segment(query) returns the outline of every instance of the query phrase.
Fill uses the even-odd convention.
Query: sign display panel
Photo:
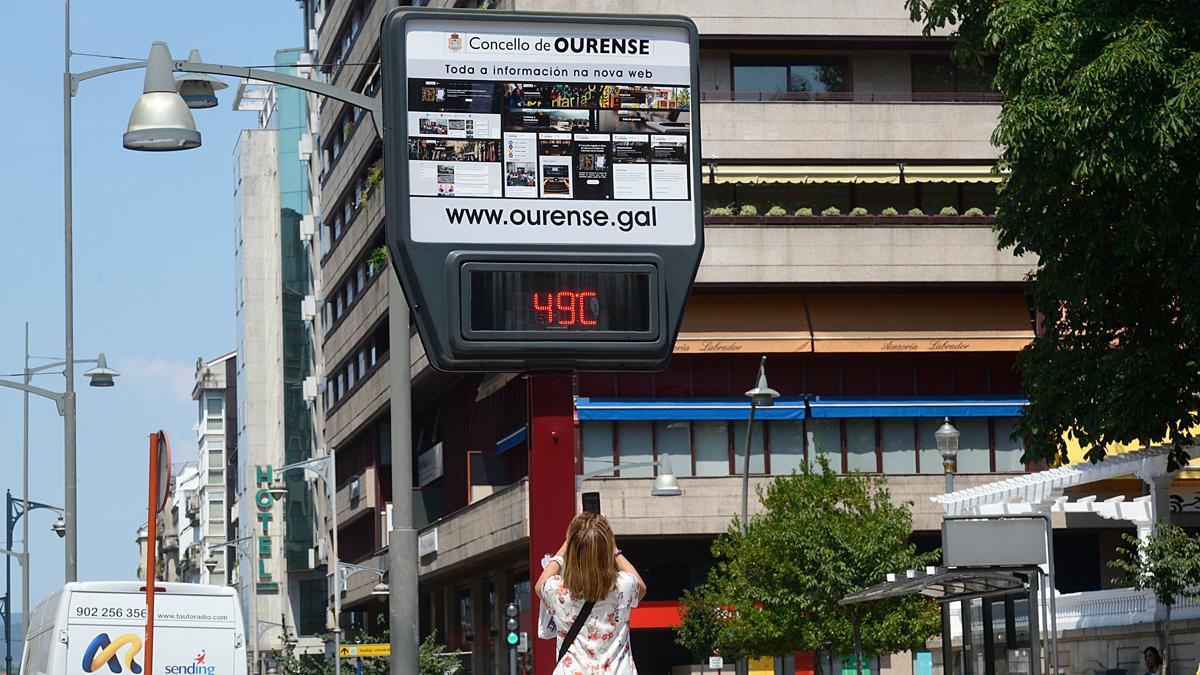
[[[462,288],[470,294],[463,304],[468,310],[468,319],[464,325],[466,335],[487,339],[530,339],[534,340],[589,339],[605,333],[630,339],[654,339],[656,332],[652,314],[652,288],[656,283],[654,266],[631,266],[491,265],[475,263],[463,265],[467,279]]]
[[[391,11],[383,25],[383,53],[388,243],[432,365],[443,370],[474,370],[664,368],[703,249],[700,189],[699,113],[692,101],[698,85],[696,28],[687,18],[446,10],[407,7]]]

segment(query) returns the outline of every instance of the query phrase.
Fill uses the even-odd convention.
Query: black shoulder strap
[[[575,620],[561,644],[558,655],[558,660],[560,661],[574,642],[581,631],[595,604],[594,600],[585,602]]]

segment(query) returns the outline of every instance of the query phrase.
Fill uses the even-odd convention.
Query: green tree
[[[333,675],[335,669],[333,660],[320,655],[296,654],[294,639],[284,639],[278,662],[280,672],[284,675]],[[436,633],[431,633],[419,646],[419,675],[452,675],[460,669],[461,664],[455,656],[446,653],[446,648],[437,641]],[[382,657],[362,658],[362,675],[390,675],[390,659]],[[385,627],[378,635],[362,631],[344,644],[371,644],[386,643],[390,641],[390,632]],[[352,659],[343,659],[343,672],[354,672],[356,667]],[[329,641],[332,636],[321,636],[323,640]]]
[[[1138,590],[1150,590],[1166,611],[1164,626],[1165,635],[1162,652],[1164,660],[1163,675],[1169,673],[1170,658],[1169,653],[1171,615],[1173,606],[1179,598],[1200,598],[1200,540],[1187,534],[1182,528],[1167,522],[1159,522],[1145,542],[1127,534],[1123,536],[1127,546],[1118,548],[1118,557],[1110,562],[1110,566],[1125,573],[1125,582]]]
[[[950,26],[957,38],[956,57],[977,62],[991,52],[999,59],[995,82],[1005,99],[993,141],[1002,148],[1000,166],[1010,172],[999,193],[997,221],[1000,245],[1038,256],[1028,291],[1041,314],[1044,332],[1019,354],[1018,365],[1030,403],[1017,427],[1027,440],[1027,459],[1065,459],[1065,433],[1089,447],[1089,460],[1102,460],[1108,444],[1173,440],[1172,464],[1180,465],[1200,406],[1200,275],[1196,264],[1200,247],[1200,4],[1193,0],[905,0],[914,20],[923,23],[926,33]]]
[[[822,455],[816,468],[805,463],[798,474],[776,478],[764,489],[757,490],[765,512],[753,517],[745,531],[736,519],[727,533],[714,541],[712,550],[716,563],[704,584],[683,594],[678,642],[700,657],[717,651],[729,658],[786,655],[798,650],[818,652],[827,639],[842,654],[855,650],[855,621],[861,622],[861,645],[865,654],[888,653],[920,646],[940,629],[938,604],[923,598],[909,598],[842,607],[837,601],[851,593],[882,582],[887,573],[921,568],[936,561],[938,553],[919,554],[908,541],[912,533],[910,511],[891,502],[884,479],[861,474],[835,475]]]

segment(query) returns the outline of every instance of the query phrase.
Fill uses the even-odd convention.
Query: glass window
[[[836,473],[840,473],[842,468],[841,457],[841,434],[840,421],[836,419],[810,419],[808,425],[810,454],[815,466],[818,455],[823,454],[827,459],[832,470]]]
[[[1025,472],[1025,465],[1020,461],[1024,450],[1023,438],[1018,436],[1015,440],[1011,438],[1018,418],[995,418],[994,423],[994,436],[996,452],[996,472]]]
[[[659,473],[663,473],[667,469],[676,476],[692,476],[691,457],[691,430],[689,421],[677,420],[675,421],[655,421],[655,443],[659,461],[669,462],[669,466],[659,466]]]
[[[368,368],[366,364],[366,351],[365,350],[358,352],[358,368],[360,373],[360,377],[367,372]]]
[[[582,468],[585,473],[590,471],[613,466],[613,436],[612,423],[607,421],[590,421],[581,423],[581,437],[583,464]]]
[[[882,419],[881,424],[881,436],[883,455],[883,474],[916,474],[916,458],[914,428],[912,419]]]
[[[210,416],[221,416],[223,413],[223,399],[219,397],[206,397],[207,413]]]
[[[844,61],[817,63],[791,63],[789,70],[789,91],[796,92],[811,92],[815,93],[842,92],[848,91],[848,64]]]
[[[845,421],[846,435],[847,467],[851,471],[874,473],[879,471],[876,454],[875,419],[849,419]]]
[[[352,390],[356,382],[354,362],[352,361],[347,364],[345,371],[347,376],[347,390]]]
[[[800,471],[804,456],[803,421],[784,421],[769,421],[771,468],[771,473],[777,475],[784,475]]]
[[[622,421],[617,424],[618,434],[618,448],[619,460],[618,465],[653,462],[653,446],[652,423],[648,421]],[[653,466],[621,470],[621,477],[648,477],[654,475]]]
[[[729,465],[729,443],[727,422],[718,420],[703,420],[693,422],[693,432],[696,476],[725,476],[730,474]]]
[[[753,475],[765,473],[764,451],[765,427],[761,420],[757,420],[754,424],[751,442],[750,471]],[[746,435],[747,425],[745,421],[735,421],[733,439],[735,461],[734,466],[734,473],[740,475],[744,470]]]
[[[955,92],[954,65],[947,55],[912,55],[912,91],[917,92]]]
[[[738,65],[733,67],[733,90],[740,92],[756,93],[761,92],[782,93],[788,90],[788,70],[786,65]]]
[[[958,473],[987,473],[991,472],[990,451],[987,418],[961,418],[952,422],[961,432],[959,451],[957,457]]]

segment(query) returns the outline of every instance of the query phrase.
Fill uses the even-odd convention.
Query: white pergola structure
[[[1014,477],[979,486],[932,497],[931,501],[941,504],[947,516],[976,515],[1011,515],[1037,513],[1092,513],[1107,519],[1128,521],[1136,526],[1139,539],[1147,539],[1156,522],[1167,517],[1170,508],[1169,491],[1170,483],[1176,472],[1167,471],[1169,446],[1159,445],[1145,449],[1110,456],[1098,463],[1084,462]],[[1092,495],[1072,500],[1063,494],[1066,489],[1124,476],[1136,476],[1149,486],[1149,494],[1131,499],[1121,495],[1102,500]],[[1200,446],[1185,447],[1190,457],[1200,455]]]

